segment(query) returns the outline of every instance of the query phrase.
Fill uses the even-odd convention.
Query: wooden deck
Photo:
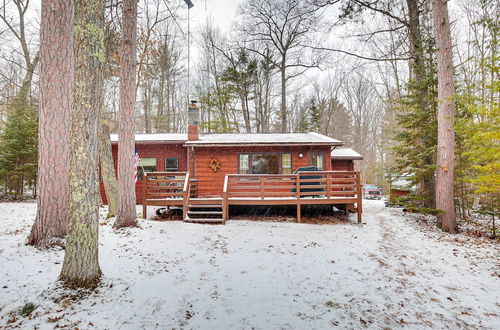
[[[144,180],[144,194],[143,215],[146,219],[148,205],[163,206],[177,206],[183,208],[183,219],[188,222],[223,223],[230,217],[229,208],[232,205],[295,205],[297,210],[297,221],[301,222],[301,205],[346,205],[346,210],[353,210],[357,212],[359,222],[361,222],[362,208],[362,197],[359,172],[349,171],[321,171],[317,172],[302,172],[290,175],[226,175],[222,194],[215,194],[210,197],[204,197],[196,196],[191,189],[189,172],[161,172],[145,173]]]

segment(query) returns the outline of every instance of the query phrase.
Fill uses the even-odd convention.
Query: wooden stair
[[[223,218],[223,203],[222,198],[190,198],[186,215],[185,222],[194,223],[199,223],[224,224],[225,222]]]

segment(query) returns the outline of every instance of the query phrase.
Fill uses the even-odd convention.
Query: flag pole
[[[187,50],[188,56],[188,61],[187,76],[188,74],[187,80],[187,84],[188,84],[187,88],[188,100],[188,106],[190,102],[190,8],[188,4],[188,52]]]
[[[194,6],[191,0],[184,0],[188,8],[188,24],[187,41],[188,43],[187,48],[188,46],[187,53],[187,63],[187,81],[188,107],[190,103],[190,9]]]

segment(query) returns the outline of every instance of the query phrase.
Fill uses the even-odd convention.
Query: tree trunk
[[[134,166],[134,148],[135,144],[134,125],[134,114],[136,98],[136,85],[135,81],[136,63],[136,48],[137,0],[124,0],[123,5],[123,38],[121,64],[120,71],[120,101],[119,124],[118,159],[118,171],[119,175],[118,184],[118,215],[114,227],[118,228],[130,226],[137,226],[136,213],[135,179]]]
[[[249,110],[248,103],[248,97],[242,89],[241,85],[238,89],[240,100],[242,107],[242,112],[243,114],[245,127],[246,133],[251,133],[251,127]]]
[[[68,198],[70,112],[71,104],[71,90],[73,83],[73,38],[74,6],[72,1],[62,0],[42,0],[42,11],[40,45],[41,66],[40,79],[39,137],[38,184],[39,190],[37,200],[38,207],[35,221],[28,239],[27,244],[42,247],[50,245],[52,239],[63,237],[66,233],[66,222]]]
[[[145,81],[143,88],[143,100],[144,120],[144,124],[145,126],[144,131],[147,135],[151,133],[151,82],[148,80]],[[144,79],[149,79],[150,78],[146,78]]]
[[[281,114],[281,131],[282,133],[286,133],[288,132],[287,121],[287,117],[286,96],[286,66],[285,68],[286,62],[284,57],[282,61],[281,74],[281,106],[280,110]]]
[[[424,53],[419,9],[417,0],[407,0],[409,23],[408,28],[409,32],[410,50],[412,59],[411,62],[411,78],[416,82],[417,90],[419,97],[419,106],[422,113],[427,113],[433,111],[429,105],[429,87],[428,89],[429,80],[426,76],[426,67],[424,59]],[[417,190],[420,195],[429,196],[424,201],[424,207],[435,208],[435,202],[434,189],[435,189],[433,177],[425,177],[417,184]],[[432,157],[425,157],[424,162],[426,166],[431,166],[434,162]],[[414,142],[419,145],[424,145],[426,141],[423,137]]]
[[[101,107],[100,129],[99,134],[99,154],[101,174],[108,203],[108,217],[116,216],[118,212],[118,185],[116,177],[110,137],[110,132],[109,123],[104,113],[102,105]]]
[[[436,208],[445,212],[444,215],[438,216],[438,225],[441,225],[442,230],[448,232],[457,232],[455,215],[454,196],[454,153],[455,141],[453,124],[454,124],[455,105],[453,97],[454,93],[453,68],[452,47],[451,36],[447,5],[445,0],[432,0],[432,7],[436,37],[437,57],[438,85],[438,137],[437,160],[436,191]]]
[[[73,91],[73,102],[71,116],[71,137],[68,223],[65,256],[60,278],[65,287],[92,289],[100,283],[101,272],[98,261],[98,245],[99,209],[97,201],[98,191],[98,158],[100,103],[100,99],[103,92],[103,72],[105,57],[104,46],[104,0],[76,0],[75,6],[74,48],[75,60],[75,77]]]

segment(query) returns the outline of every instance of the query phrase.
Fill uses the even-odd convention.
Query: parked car
[[[382,189],[376,186],[372,185],[364,185],[362,186],[363,198],[366,199],[376,199],[380,200],[382,197]]]

